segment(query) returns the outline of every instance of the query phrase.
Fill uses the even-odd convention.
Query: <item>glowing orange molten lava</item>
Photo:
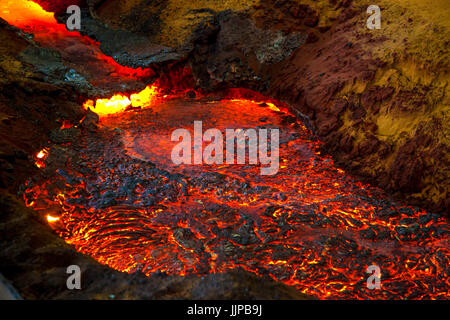
[[[2,0],[0,4],[0,13],[3,19],[4,19],[9,23],[19,28],[26,30],[35,30],[39,27],[47,27],[41,31],[48,29],[54,29],[57,22],[56,21],[52,13],[44,11],[41,6],[33,1],[21,0]]]
[[[47,165],[42,175],[27,182],[24,197],[26,205],[41,213],[56,232],[78,250],[115,269],[127,272],[142,272],[150,277],[154,272],[180,275],[219,272],[240,268],[295,286],[303,292],[322,298],[406,298],[410,299],[433,298],[447,299],[450,295],[449,247],[450,227],[440,216],[390,201],[381,191],[360,183],[335,166],[331,158],[320,154],[317,141],[300,121],[272,102],[258,103],[250,99],[179,101],[155,104],[160,86],[153,85],[136,94],[117,94],[108,99],[89,100],[83,106],[102,116],[110,115],[95,134],[83,131],[81,137],[72,143],[72,148],[57,146],[58,152],[49,153],[49,146],[35,155],[36,165],[41,168]],[[245,165],[199,166],[196,171],[180,171],[163,160],[170,157],[170,131],[202,118],[209,127],[226,128],[276,127],[281,129],[280,170],[276,176],[258,176],[259,167]],[[111,67],[111,74],[123,74],[131,78],[149,75],[150,70],[134,69],[120,66],[100,51],[98,43],[75,32],[70,32],[37,4],[24,0],[1,0],[0,15],[10,23],[34,35],[36,42],[61,49],[69,38],[88,51],[93,51],[96,59]],[[369,290],[366,286],[366,267],[374,263],[382,269],[382,290]],[[140,108],[139,112],[120,113],[131,107]],[[56,155],[61,161],[45,161]]]
[[[24,0],[2,0],[0,3],[0,17],[9,23],[25,31],[34,35],[34,39],[42,45],[55,49],[64,51],[67,46],[78,46],[80,50],[88,50],[99,63],[110,66],[111,73],[134,79],[137,78],[147,78],[154,74],[151,69],[136,68],[126,67],[119,64],[112,58],[102,53],[99,47],[100,44],[86,36],[82,36],[79,32],[67,30],[65,25],[57,22],[53,13],[47,12],[38,4],[32,1]],[[70,57],[71,53],[63,54],[63,57]]]
[[[78,152],[78,161],[67,161],[63,168],[54,165],[55,161],[49,161],[43,177],[29,180],[24,196],[26,204],[45,216],[51,228],[79,251],[115,269],[126,272],[141,272],[149,276],[160,273],[180,275],[214,273],[240,268],[297,287],[300,291],[320,298],[397,299],[449,299],[449,225],[443,218],[416,208],[407,207],[391,201],[379,190],[354,180],[342,170],[335,167],[330,157],[320,155],[318,142],[300,121],[284,110],[283,106],[257,98],[246,99],[237,95],[240,99],[165,99],[131,112],[116,113],[104,118],[101,127],[93,134],[87,132],[74,143],[71,151]],[[169,134],[176,128],[190,128],[195,119],[202,119],[205,128],[215,127],[222,131],[227,128],[275,127],[280,129],[280,170],[275,176],[260,176],[258,165],[218,165],[176,166],[169,160],[173,145]],[[367,289],[367,267],[376,263],[381,269],[381,290]],[[134,96],[124,94],[98,104],[103,108],[117,100],[129,107],[145,94]],[[61,154],[57,157],[73,158],[73,154]]]

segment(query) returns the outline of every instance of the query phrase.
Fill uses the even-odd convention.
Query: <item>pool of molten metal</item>
[[[50,145],[36,156],[42,173],[30,180],[24,196],[27,204],[46,216],[51,228],[78,250],[115,269],[127,272],[142,272],[151,277],[155,273],[183,275],[221,272],[238,267],[294,286],[303,292],[321,298],[449,298],[449,225],[437,215],[392,202],[379,190],[358,182],[334,165],[330,157],[321,155],[318,149],[319,144],[303,124],[285,110],[272,104],[240,99],[185,98],[171,96],[152,100],[152,104],[101,116],[99,130],[82,130],[81,135],[70,144]],[[194,120],[202,120],[204,129],[217,128],[223,131],[227,128],[280,128],[280,170],[275,176],[261,176],[257,165],[192,165],[174,166],[169,155],[176,142],[171,142],[170,135],[175,128],[186,128],[192,132]],[[381,289],[368,289],[366,268],[373,263],[381,268]],[[99,102],[97,107],[104,107],[105,100]]]

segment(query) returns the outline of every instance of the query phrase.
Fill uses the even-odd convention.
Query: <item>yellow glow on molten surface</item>
[[[34,2],[26,0],[2,0],[0,3],[0,13],[1,17],[11,24],[15,26],[26,30],[31,28],[32,29],[37,26],[41,26],[46,25],[54,27],[57,24],[53,14],[44,10],[40,5]]]
[[[35,165],[39,168],[41,168],[45,167],[45,161],[47,158],[49,154],[49,152],[48,148],[44,148],[35,155],[36,159],[35,161]]]
[[[131,96],[129,97],[123,94],[117,94],[108,99],[108,98],[101,99],[97,99],[94,104],[94,100],[89,100],[85,102],[83,106],[85,110],[90,109],[96,113],[100,116],[104,116],[112,114],[119,113],[124,111],[131,106],[136,108],[140,108],[151,105],[154,102],[159,91],[158,87],[154,86],[147,86],[145,89],[138,93],[131,94]]]
[[[44,158],[45,154],[45,150],[40,150],[42,151],[39,151],[36,157],[39,159],[40,159]]]
[[[130,97],[132,106],[135,107],[142,107],[150,105],[154,102],[155,98],[159,92],[158,88],[157,87],[153,85],[154,86],[148,86],[143,90],[139,93],[133,94]]]
[[[47,215],[46,217],[48,222],[51,223],[53,223],[60,220],[60,218],[58,217],[54,217],[50,215]]]

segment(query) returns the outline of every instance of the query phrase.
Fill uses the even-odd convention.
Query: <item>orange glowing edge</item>
[[[151,85],[153,86],[148,86],[143,90],[138,93],[134,93],[129,96],[120,93],[115,95],[110,98],[98,99],[94,102],[93,100],[87,100],[83,105],[83,109],[88,110],[89,109],[94,112],[100,116],[106,116],[112,114],[119,113],[124,111],[130,107],[137,108],[141,108],[151,106],[155,101],[160,91],[156,85]]]
[[[274,103],[266,101],[258,101],[246,99],[231,99],[231,101],[236,102],[244,101],[249,102],[251,102],[255,104],[260,104],[264,103],[270,110],[278,112],[281,112],[280,108],[277,107]]]

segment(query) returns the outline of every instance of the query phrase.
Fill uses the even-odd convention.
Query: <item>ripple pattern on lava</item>
[[[98,130],[82,130],[73,142],[50,145],[45,168],[28,182],[24,195],[26,203],[38,212],[50,216],[49,225],[66,241],[78,250],[115,269],[127,272],[142,272],[149,276],[158,273],[182,275],[220,272],[239,267],[296,287],[303,292],[320,298],[393,299],[449,299],[449,224],[438,215],[393,202],[382,191],[360,183],[335,166],[331,158],[320,154],[317,141],[302,123],[286,112],[273,110],[264,104],[246,100],[216,100],[199,98],[195,99],[170,99],[151,107],[112,115],[102,119]],[[174,166],[170,160],[170,151],[175,143],[170,141],[170,132],[177,128],[193,129],[193,120],[203,120],[203,128],[280,128],[280,170],[275,176],[260,176],[258,165],[194,165]],[[381,289],[368,290],[366,269],[373,263],[381,268]]]

